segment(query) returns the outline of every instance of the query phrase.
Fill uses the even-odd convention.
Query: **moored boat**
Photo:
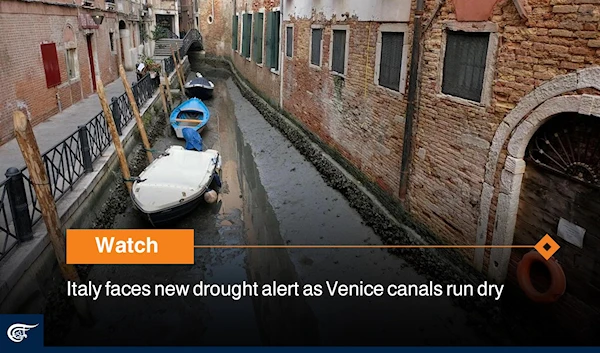
[[[197,131],[202,131],[210,119],[210,113],[208,108],[199,98],[191,98],[181,104],[172,111],[170,118],[171,125],[175,131],[178,138],[184,138],[182,132],[183,128],[192,128]]]
[[[151,224],[156,227],[176,220],[184,216],[193,210],[203,201],[211,203],[216,201],[216,192],[220,182],[219,173],[221,166],[221,158],[218,151],[210,149],[202,152],[191,150],[187,150],[180,146],[171,146],[142,172],[132,186],[131,197],[136,208],[147,216]]]
[[[199,73],[196,74],[197,77],[188,82],[184,86],[185,92],[188,97],[192,97],[202,99],[208,99],[212,98],[214,89],[214,85],[212,82],[205,78]]]

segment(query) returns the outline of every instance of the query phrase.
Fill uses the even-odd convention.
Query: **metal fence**
[[[60,200],[75,184],[81,177],[93,170],[92,165],[112,142],[104,112],[100,112],[77,130],[43,154],[42,159],[48,175],[51,191],[55,201]],[[0,182],[0,261],[21,242],[29,240],[33,237],[32,228],[42,217],[33,186],[30,180],[28,171],[26,167],[20,169],[16,168],[9,168],[6,172],[6,179]],[[112,98],[111,109],[119,135],[122,135],[122,130],[134,119],[132,107],[125,92],[121,96]],[[159,79],[152,79],[148,73],[137,82],[132,84],[132,89],[137,105],[142,106],[153,96],[159,85]],[[173,62],[167,73],[173,72],[175,67]]]

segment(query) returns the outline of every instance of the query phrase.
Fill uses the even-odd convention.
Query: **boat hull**
[[[151,224],[155,227],[159,227],[161,226],[168,225],[184,217],[190,213],[200,205],[203,200],[202,196],[192,200],[191,200],[176,207],[168,209],[153,213],[147,213],[146,216]]]
[[[221,158],[217,150],[209,150],[203,152],[186,150],[180,146],[171,146],[160,156],[155,159],[139,176],[132,186],[131,197],[134,207],[149,220],[152,225],[156,227],[173,222],[187,215],[201,203],[206,202],[211,203],[215,202],[214,195],[205,200],[206,193],[213,190],[218,193],[220,189],[220,182]]]
[[[202,131],[210,119],[210,112],[208,108],[200,99],[194,97],[182,103],[172,111],[170,118],[171,125],[179,139],[184,139],[182,131],[185,128],[192,128],[198,131]]]
[[[157,212],[147,213],[142,210],[133,200],[137,210],[145,215],[153,227],[159,227],[169,225],[183,218],[196,209],[200,204],[205,203],[204,199],[204,195],[207,191],[212,190],[219,191],[219,188],[213,183],[214,179],[214,174],[213,172],[209,184],[210,187],[196,197],[174,207],[166,208]]]

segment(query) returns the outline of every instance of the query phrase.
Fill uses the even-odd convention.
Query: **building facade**
[[[545,0],[444,0],[380,1],[287,0],[279,1],[238,1],[215,0],[213,7],[207,1],[200,5],[200,27],[208,54],[229,57],[248,83],[272,104],[283,109],[347,159],[376,186],[398,201],[416,221],[432,231],[444,244],[477,245],[477,249],[463,250],[464,258],[495,281],[516,284],[516,265],[529,249],[509,248],[514,245],[533,246],[548,233],[561,248],[554,256],[560,262],[569,284],[563,299],[549,311],[581,320],[580,332],[593,329],[600,316],[600,261],[596,255],[600,245],[600,123],[600,5],[594,0],[563,1]],[[214,13],[216,9],[210,24],[202,19]],[[491,245],[505,246],[490,250]]]

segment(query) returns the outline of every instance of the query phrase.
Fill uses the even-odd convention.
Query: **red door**
[[[90,66],[90,71],[92,76],[92,80],[93,90],[95,93],[96,89],[96,77],[94,60],[92,46],[92,35],[85,36],[87,40],[88,54]]]

